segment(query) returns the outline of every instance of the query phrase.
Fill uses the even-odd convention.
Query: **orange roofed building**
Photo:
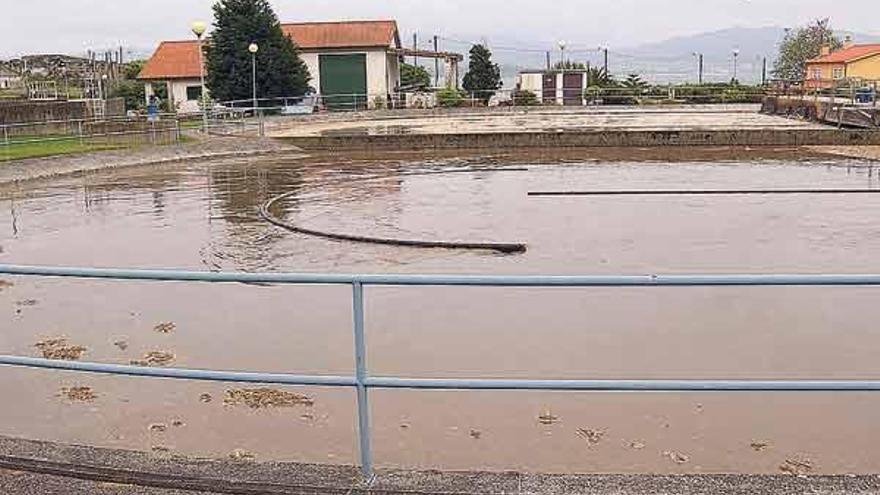
[[[400,58],[403,53],[397,23],[390,20],[377,21],[355,21],[282,24],[282,29],[299,47],[301,57],[309,69],[311,76],[310,86],[325,97],[336,95],[338,100],[344,102],[348,96],[364,105],[384,100],[400,86]],[[172,107],[181,113],[198,112],[201,91],[198,41],[163,41],[142,69],[139,78],[145,83],[148,100],[154,94],[153,84],[166,84]]]
[[[880,43],[872,44],[855,44],[848,40],[840,50],[831,51],[829,46],[823,47],[822,52],[819,56],[808,61],[806,66],[805,83],[808,88],[831,88],[841,84],[853,82],[860,85],[865,84],[872,84],[875,88],[880,80]]]

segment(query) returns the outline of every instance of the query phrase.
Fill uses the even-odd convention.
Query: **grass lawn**
[[[82,143],[76,138],[71,139],[37,142],[14,143],[3,147],[0,142],[0,161],[5,160],[13,160],[69,154],[81,153],[93,151],[116,149],[125,147],[124,145],[116,144],[108,144]]]

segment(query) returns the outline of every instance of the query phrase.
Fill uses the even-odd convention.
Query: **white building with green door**
[[[387,105],[400,87],[400,60],[403,54],[397,23],[390,20],[377,21],[347,21],[282,24],[282,30],[300,47],[300,56],[309,68],[312,77],[310,84],[323,98],[325,106],[339,108],[373,108]],[[139,77],[148,87],[147,95],[153,94],[153,85],[167,84],[171,107],[180,111],[198,110],[199,92],[190,90],[199,86],[198,44],[194,41],[176,42],[167,41],[162,43],[144,67]]]

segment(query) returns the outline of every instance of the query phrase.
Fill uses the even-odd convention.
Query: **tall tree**
[[[225,101],[250,99],[252,95],[252,60],[248,48],[251,43],[256,43],[259,48],[256,58],[256,82],[258,98],[300,96],[306,93],[311,76],[305,63],[299,57],[298,48],[292,40],[283,33],[280,23],[268,0],[220,0],[214,7],[214,29],[206,45],[207,85],[214,100]]]
[[[820,55],[823,46],[827,46],[833,50],[839,49],[842,45],[841,41],[835,34],[828,19],[820,19],[812,24],[793,30],[788,30],[780,45],[777,59],[774,65],[773,73],[776,78],[789,81],[803,80],[806,76],[806,62]]]
[[[401,87],[409,89],[411,88],[422,89],[429,87],[431,84],[431,79],[430,75],[424,67],[405,63],[400,63],[401,83]]]
[[[501,75],[499,66],[492,61],[492,55],[490,50],[485,46],[481,44],[475,44],[470,51],[469,70],[465,75],[463,81],[463,88],[468,91],[474,92],[478,98],[488,101],[502,85]]]

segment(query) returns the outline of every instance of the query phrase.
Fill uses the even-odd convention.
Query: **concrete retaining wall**
[[[0,102],[0,125],[7,124],[90,119],[95,117],[91,102],[82,100],[70,101],[40,101],[17,100],[9,102]],[[105,116],[122,116],[125,112],[124,98],[111,98],[106,101],[106,111]]]
[[[309,150],[397,151],[426,149],[535,148],[622,147],[693,146],[790,146],[813,145],[880,145],[880,131],[828,129],[753,130],[724,130],[638,131],[634,130],[546,133],[452,134],[352,136],[302,137],[279,138],[284,142]]]

